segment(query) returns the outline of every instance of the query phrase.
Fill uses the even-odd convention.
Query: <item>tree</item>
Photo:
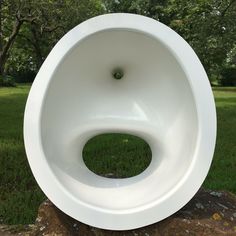
[[[39,69],[42,63],[51,49],[60,38],[69,30],[77,24],[89,18],[103,13],[104,9],[101,4],[100,0],[39,0],[35,1],[29,0],[1,0],[1,18],[0,25],[1,29],[0,44],[0,61],[1,65],[0,74],[5,74],[6,69],[12,73],[15,69],[15,68],[27,70],[27,67],[36,71]]]
[[[229,59],[235,51],[236,43],[236,0],[196,0],[192,1],[184,0],[164,0],[160,1],[156,0],[135,0],[131,1],[125,0],[104,0],[104,4],[108,12],[126,12],[144,15],[155,19],[169,26],[180,34],[194,49],[200,58],[210,78],[219,77],[221,71],[224,65],[228,63]]]
[[[86,19],[105,13],[120,12],[125,12],[144,15],[160,21],[169,26],[179,33],[193,48],[200,58],[210,78],[219,77],[223,67],[235,67],[236,49],[236,0],[196,0],[192,1],[184,0],[97,0],[39,0],[35,1],[31,0],[0,0],[0,75],[6,72],[11,73],[20,73],[20,71],[37,71],[48,54],[57,41],[69,30]]]
[[[31,1],[23,0],[25,1],[18,0],[20,1],[14,0],[10,1],[4,0],[0,0],[0,75],[4,75],[6,62],[8,58],[10,50],[11,49],[18,34],[24,22],[34,22],[38,17],[38,12],[36,8],[32,8],[33,3]]]
[[[122,12],[129,13],[144,15],[155,19],[160,21],[164,23],[165,21],[163,12],[165,11],[168,5],[169,0],[135,0],[131,1],[125,0],[104,0],[103,2],[106,10],[107,12],[112,13]]]
[[[171,21],[170,26],[182,35],[190,44],[194,49],[200,58],[210,78],[219,77],[220,72],[222,69],[228,54],[235,46],[236,38],[236,0],[220,1],[213,0],[189,1],[182,0],[178,2],[173,1],[173,8],[177,19]],[[184,5],[184,8],[180,7]]]

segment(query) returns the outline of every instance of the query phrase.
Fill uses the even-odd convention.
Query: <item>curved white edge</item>
[[[40,187],[50,200],[60,209],[81,222],[100,228],[115,230],[128,230],[152,224],[165,218],[176,212],[181,208],[193,197],[200,187],[204,180],[210,167],[214,151],[216,136],[216,114],[214,100],[210,85],[206,74],[201,63],[193,50],[184,39],[168,27],[161,23],[149,18],[143,16],[123,13],[111,14],[103,15],[87,20],[67,33],[56,45],[46,59],[38,73],[30,91],[25,109],[24,124],[24,140],[29,163],[33,173]],[[148,34],[160,41],[173,53],[187,75],[189,75],[189,81],[196,101],[198,118],[200,130],[194,160],[185,176],[171,192],[163,198],[145,207],[131,210],[116,212],[107,211],[103,209],[91,207],[75,199],[58,181],[51,170],[45,158],[41,142],[40,124],[41,120],[41,113],[45,95],[50,79],[60,62],[77,43],[89,35],[108,29],[126,29],[138,31]],[[196,180],[193,185],[192,179]]]

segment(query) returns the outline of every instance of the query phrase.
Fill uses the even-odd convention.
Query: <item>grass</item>
[[[98,135],[89,140],[84,147],[83,152],[83,158],[86,165],[90,170],[97,174],[105,177],[114,178],[126,178],[138,175],[146,169],[149,165],[151,161],[151,150],[149,146],[145,141],[138,137],[132,135],[124,134],[118,134],[110,133],[106,134]]]
[[[31,173],[27,160],[24,149],[22,133],[22,128],[24,108],[30,85],[20,85],[15,88],[0,88],[0,223],[15,224],[21,224],[32,223],[35,219],[38,207],[45,197],[37,185]],[[109,134],[99,138],[99,137],[92,139],[88,146],[84,148],[85,160],[90,169],[104,176],[111,177],[117,176],[120,177],[132,176],[138,173],[148,165],[150,154],[150,150],[147,144],[140,140],[132,136],[116,135]],[[213,189],[223,189],[236,193],[236,88],[215,88],[214,93],[217,107],[218,129],[217,143],[213,163],[207,178],[204,183],[205,187]],[[114,146],[118,148],[114,150],[109,147]],[[133,157],[138,156],[135,163]],[[94,156],[99,157],[94,161]],[[146,161],[142,161],[143,156]],[[102,162],[100,158],[104,158]],[[112,163],[110,159],[114,160]]]
[[[22,131],[24,107],[29,89],[29,85],[24,85],[13,88],[0,88],[0,221],[13,224],[21,223],[32,222],[35,217],[39,203],[41,202],[44,196],[34,180],[26,158],[23,141]]]
[[[219,87],[213,89],[216,103],[217,113],[217,139],[213,162],[209,173],[204,183],[204,187],[219,190],[219,189],[226,190],[230,191],[236,194],[236,87]]]

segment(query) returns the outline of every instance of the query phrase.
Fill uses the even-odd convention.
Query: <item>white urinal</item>
[[[213,97],[207,76],[198,58],[190,46],[175,32],[161,23],[143,16],[119,13],[99,16],[91,19],[79,25],[66,34],[55,46],[43,64],[32,86],[27,102],[24,120],[24,134],[25,146],[30,166],[39,185],[50,200],[65,213],[82,222],[100,228],[118,230],[126,230],[141,227],[161,220],[176,212],[192,198],[203,182],[211,164],[216,138],[216,115]],[[116,132],[136,135],[143,139],[150,145],[152,152],[152,161],[145,171],[134,177],[122,179],[111,179],[99,176],[90,171],[83,162],[82,151],[86,141],[99,134]]]

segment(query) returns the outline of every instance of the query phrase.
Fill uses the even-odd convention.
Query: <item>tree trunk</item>
[[[35,28],[36,27],[37,27],[33,22],[31,26],[31,31],[34,39],[33,46],[35,50],[36,60],[37,68],[38,70],[41,66],[43,62],[42,50],[41,49],[40,45],[40,41],[38,37],[37,32]]]
[[[23,23],[24,22],[17,19],[14,24],[14,26],[12,32],[9,37],[9,38],[5,44],[3,46],[3,41],[2,36],[3,38],[1,24],[2,22],[0,21],[0,56],[0,74],[3,75],[4,75],[5,71],[5,66],[8,56],[9,49],[11,48],[17,35],[18,35],[20,28]],[[1,5],[2,1],[1,3],[0,1],[0,7]],[[1,8],[0,11],[1,13]],[[1,15],[0,17],[1,19]]]
[[[1,59],[3,57],[1,57],[3,45],[3,39],[2,24],[2,0],[0,0],[0,71],[0,75],[3,75],[4,73],[2,60]]]

